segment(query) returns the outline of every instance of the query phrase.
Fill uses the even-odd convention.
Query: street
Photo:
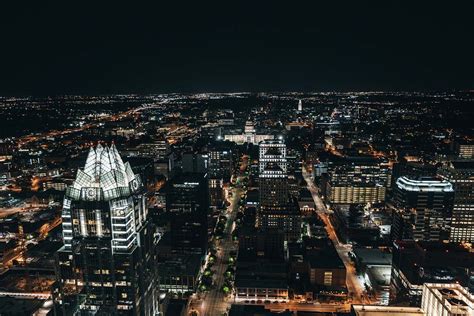
[[[226,298],[222,290],[225,280],[224,273],[226,272],[231,251],[236,250],[236,245],[232,238],[232,229],[239,206],[240,196],[242,192],[242,188],[236,187],[233,191],[233,195],[230,206],[229,205],[227,214],[228,218],[222,239],[216,243],[218,250],[216,255],[217,259],[213,267],[214,273],[214,284],[205,297],[202,304],[202,315],[221,315],[227,311],[228,307],[230,307],[230,303]]]
[[[371,303],[365,292],[364,287],[356,272],[355,267],[348,254],[352,249],[351,245],[341,243],[338,238],[334,228],[329,218],[329,212],[324,203],[319,195],[318,190],[313,181],[309,172],[303,166],[303,176],[307,184],[308,189],[311,193],[315,202],[317,213],[325,225],[330,240],[332,241],[339,256],[343,262],[346,268],[346,285],[349,293],[352,293],[353,303]]]
[[[188,306],[188,313],[195,312],[199,315],[221,315],[227,312],[230,307],[232,295],[226,296],[222,290],[224,285],[225,279],[224,275],[228,267],[228,262],[230,257],[230,253],[237,250],[237,246],[232,237],[232,232],[236,216],[238,212],[241,195],[244,191],[242,184],[243,177],[240,174],[237,178],[235,187],[232,191],[232,198],[229,200],[230,204],[222,214],[227,216],[227,220],[225,226],[222,238],[219,240],[214,239],[214,245],[217,250],[216,256],[216,260],[212,268],[214,276],[213,279],[213,285],[208,292],[201,294],[199,299],[196,295],[190,298],[190,302]],[[246,170],[247,163],[247,159],[243,159],[242,163]]]

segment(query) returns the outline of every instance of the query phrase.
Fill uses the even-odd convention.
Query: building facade
[[[450,163],[447,167],[440,169],[439,174],[442,178],[453,184],[454,190],[454,199],[451,223],[451,228],[449,240],[452,242],[463,242],[474,243],[474,161],[455,161]]]
[[[129,163],[124,163],[114,145],[109,148],[98,145],[95,149],[91,148],[84,169],[78,171],[75,181],[66,191],[63,205],[62,220],[64,246],[57,252],[57,282],[54,292],[57,315],[155,315],[158,311],[158,273],[155,265],[157,244],[159,240],[159,235],[149,219],[148,215],[145,191],[139,176],[134,174]]]
[[[286,151],[286,145],[280,140],[265,140],[259,144],[259,181],[260,209],[258,214],[257,225],[265,230],[270,229],[276,229],[284,231],[287,239],[298,239],[301,229],[301,220],[298,202],[289,196]]]
[[[242,134],[234,134],[226,135],[225,134],[224,139],[238,144],[251,143],[255,145],[257,145],[261,142],[267,139],[274,139],[273,135],[261,135],[256,132],[254,123],[250,121],[247,121],[244,128],[244,133]]]
[[[427,177],[423,177],[415,179],[411,179],[407,177],[401,177],[396,181],[395,196],[395,208],[393,213],[392,238],[397,240],[406,239],[433,241],[449,240],[451,219],[453,206],[454,191],[451,183],[447,181],[435,178]]]
[[[322,190],[325,194],[328,201],[332,204],[359,204],[383,202],[385,200],[386,190],[390,183],[389,170],[386,164],[379,159],[370,157],[347,157],[343,158],[333,157],[336,158],[328,162],[326,187]]]

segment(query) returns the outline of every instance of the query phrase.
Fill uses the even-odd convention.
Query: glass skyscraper
[[[84,169],[77,172],[77,176],[72,186],[67,189],[63,204],[62,221],[64,245],[57,253],[57,282],[54,292],[56,314],[61,315],[156,315],[158,311],[158,275],[155,262],[159,235],[148,218],[146,193],[139,176],[134,174],[129,163],[124,163],[114,145],[105,148],[99,144],[95,149],[91,147]]]

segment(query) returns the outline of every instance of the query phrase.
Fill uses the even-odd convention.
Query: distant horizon
[[[38,94],[0,94],[0,98],[12,98],[16,97],[21,98],[37,98],[60,97],[89,96],[87,97],[102,96],[146,96],[169,95],[188,95],[211,94],[292,94],[319,94],[324,93],[347,94],[370,93],[376,94],[381,93],[437,93],[441,92],[464,93],[474,93],[474,88],[469,89],[469,88],[464,89],[460,88],[447,88],[445,89],[429,89],[407,90],[337,90],[314,90],[310,91],[286,90],[279,90],[241,91],[185,91],[163,92],[142,92],[144,93],[137,92],[93,93],[80,93],[46,94],[42,95]]]

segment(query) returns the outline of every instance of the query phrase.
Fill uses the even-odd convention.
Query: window
[[[327,286],[331,286],[332,284],[332,272],[324,272],[324,285]]]

